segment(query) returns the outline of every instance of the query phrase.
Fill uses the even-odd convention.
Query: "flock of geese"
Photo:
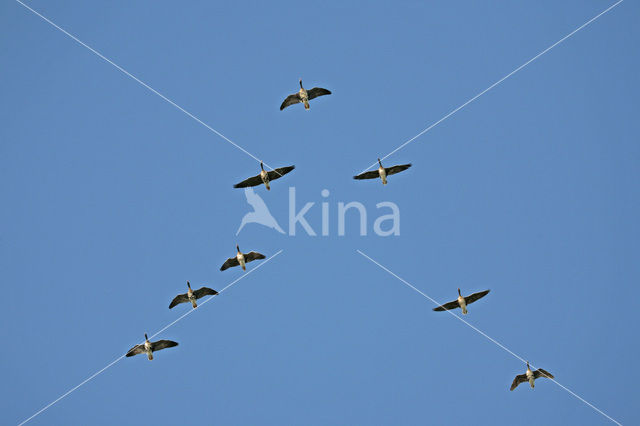
[[[276,180],[295,169],[294,165],[278,168],[271,171],[266,171],[262,162],[260,164],[261,170],[259,174],[248,178],[234,185],[234,188],[243,188],[263,185],[270,191],[270,182]],[[280,106],[280,110],[299,103],[303,104],[306,110],[310,109],[309,101],[320,96],[328,95],[332,92],[323,88],[315,87],[307,91],[303,86],[301,78],[299,81],[300,87],[299,91],[286,97]],[[149,341],[146,332],[144,343],[136,345],[126,353],[126,358],[141,354],[146,354],[149,360],[153,360],[153,352],[172,347],[178,346],[178,342],[167,340]],[[189,281],[187,281],[187,292],[174,297],[170,304],[169,309],[183,303],[191,303],[193,308],[197,308],[197,300],[203,297],[218,295],[217,291],[207,287],[202,287],[196,290],[192,289]],[[404,171],[411,167],[411,164],[397,165],[385,168],[378,157],[379,169],[362,173],[353,177],[355,180],[380,179],[383,185],[387,185],[387,177]],[[486,296],[491,290],[477,292],[465,297],[458,287],[458,295],[457,299],[434,308],[433,311],[445,311],[460,308],[465,316],[468,312],[467,306]],[[246,264],[255,260],[264,259],[266,255],[253,251],[244,254],[236,244],[236,255],[227,259],[220,267],[220,271],[239,266],[246,271]],[[527,368],[526,372],[515,377],[510,388],[511,392],[521,383],[528,382],[534,389],[534,381],[539,378],[547,378],[554,379],[553,375],[541,368],[532,371],[527,360]]]

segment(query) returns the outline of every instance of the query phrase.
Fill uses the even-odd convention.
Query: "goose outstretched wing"
[[[261,179],[260,175],[258,175],[249,178],[241,182],[234,185],[234,188],[239,188],[252,187],[257,186],[263,183],[262,179]]]
[[[392,175],[403,171],[411,167],[411,164],[406,164],[402,165],[396,165],[388,168],[384,168],[387,175]]]
[[[163,349],[177,346],[178,344],[177,342],[168,340],[158,340],[160,341],[152,342],[151,347],[152,351],[156,351],[161,350]]]
[[[145,349],[143,344],[138,344],[140,345],[136,345],[129,350],[126,354],[126,357],[129,357],[134,356],[140,354],[146,353]]]
[[[454,309],[460,307],[457,300],[456,300],[449,302],[435,308],[433,308],[433,311],[442,311]]]
[[[274,169],[274,170],[268,172],[268,177],[270,181],[277,179],[292,171],[292,170],[296,167],[292,165],[292,166],[283,167]]]
[[[320,96],[332,94],[329,90],[322,88],[315,87],[307,91],[308,99],[310,100]]]
[[[554,376],[545,370],[541,368],[540,368],[535,371],[534,372],[534,378],[537,378],[542,377],[547,378],[554,379]]]
[[[181,303],[185,303],[189,301],[187,294],[179,294],[173,299],[169,306],[169,309],[171,309],[177,305]]]
[[[517,375],[514,379],[510,388],[511,392],[512,391],[520,384],[528,381],[526,374],[521,374],[523,375]]]
[[[301,102],[301,97],[300,99],[299,93],[294,93],[296,94],[289,95],[283,102],[280,107],[281,111],[287,107]]]
[[[233,258],[228,258],[221,267],[220,270],[223,271],[231,267],[234,267],[239,265],[239,263],[236,257],[231,257]]]
[[[490,291],[491,290],[487,290],[485,291],[477,292],[465,297],[465,302],[466,304],[470,304],[487,295]]]
[[[244,254],[245,260],[246,263],[250,262],[254,260],[260,259],[264,259],[267,257],[266,256],[260,253],[252,251],[253,252],[251,252]]]
[[[378,170],[373,170],[375,171],[370,171],[354,176],[353,178],[358,180],[379,178],[380,176]]]
[[[204,287],[203,287],[195,291],[194,292],[194,296],[198,299],[208,295],[217,295],[218,293],[217,291],[210,288]]]

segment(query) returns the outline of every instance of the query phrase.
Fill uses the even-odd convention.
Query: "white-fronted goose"
[[[260,163],[261,169],[260,174],[249,178],[241,182],[234,185],[234,188],[242,188],[258,186],[258,185],[263,184],[265,185],[267,190],[270,190],[270,181],[277,179],[292,171],[295,167],[294,165],[285,167],[278,168],[268,172],[264,170],[263,163]]]
[[[471,294],[471,296],[463,297],[459,288],[458,287],[458,292],[459,296],[456,300],[446,303],[433,309],[435,311],[442,311],[449,310],[457,308],[461,308],[463,314],[468,314],[467,305],[472,303],[485,296],[491,291],[487,290]]]
[[[237,244],[237,252],[236,256],[231,258],[227,259],[221,267],[220,270],[223,271],[231,267],[241,266],[243,270],[247,270],[245,264],[254,260],[259,259],[265,259],[264,255],[260,253],[252,251],[248,253],[242,253]]]
[[[169,340],[161,340],[154,342],[149,341],[146,332],[145,334],[145,342],[142,344],[136,345],[127,352],[126,357],[129,357],[137,355],[146,353],[149,360],[153,360],[153,352],[172,347],[179,345],[177,342]]]
[[[290,95],[285,99],[281,105],[280,110],[282,110],[291,105],[299,103],[303,103],[306,110],[310,110],[309,100],[313,99],[319,96],[328,95],[332,92],[326,89],[315,87],[307,91],[303,87],[301,78],[299,81],[300,85],[300,89],[297,93]]]
[[[528,381],[532,389],[535,387],[534,382],[537,379],[541,377],[546,378],[554,379],[554,376],[545,370],[541,368],[534,371],[530,369],[529,363],[527,360],[527,370],[524,374],[518,375],[515,377],[510,389],[512,391],[520,384]]]
[[[177,305],[183,303],[191,302],[193,307],[193,308],[197,308],[196,300],[208,295],[216,295],[219,293],[212,289],[207,287],[203,287],[195,291],[191,289],[189,281],[187,281],[188,290],[187,293],[177,295],[172,301],[169,306],[169,309],[171,309]]]
[[[387,176],[401,172],[411,167],[411,164],[397,165],[391,167],[385,168],[381,165],[381,161],[378,157],[379,168],[378,170],[370,171],[352,177],[357,180],[367,179],[371,179],[380,178],[385,186],[387,183]]]

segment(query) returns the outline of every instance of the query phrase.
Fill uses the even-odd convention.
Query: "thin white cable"
[[[438,306],[443,305],[408,282],[381,264],[364,253],[360,250],[355,250],[360,254],[367,259],[397,279]],[[512,351],[508,348],[459,316],[454,313],[450,310],[445,310],[451,315],[465,324],[513,356],[524,363],[526,363],[525,359]],[[566,387],[554,379],[549,379],[566,391],[614,423],[620,426],[622,426],[620,423]],[[535,369],[536,368],[533,364],[529,364]]]
[[[124,354],[90,376],[79,384],[72,388],[22,422],[17,426],[22,426],[34,418],[48,409],[52,406],[72,393],[76,390],[96,377],[126,357]],[[253,272],[258,269],[283,252],[283,249],[281,249],[254,268],[248,271],[219,291],[218,295],[222,293],[229,288]],[[197,310],[192,308],[177,319],[173,321],[151,336],[150,339],[155,337],[195,311]],[[211,296],[198,305],[200,307],[204,305],[216,296]]]
[[[259,158],[255,156],[200,119],[190,112],[147,84],[108,58],[95,49],[88,45],[35,10],[20,0],[15,1],[24,7],[57,29],[117,69],[141,85],[167,102],[188,116],[240,150],[255,160],[261,162]],[[265,166],[273,170],[274,169],[265,162],[263,162]]]
[[[529,60],[514,70],[497,81],[487,88],[456,108],[434,123],[420,132],[415,136],[400,145],[400,146],[381,158],[382,161],[392,155],[445,120],[483,95],[513,75],[569,38],[623,2],[625,0],[620,0],[612,5],[553,44],[545,49]],[[368,170],[379,163],[376,161],[368,167],[360,172],[360,174]]]

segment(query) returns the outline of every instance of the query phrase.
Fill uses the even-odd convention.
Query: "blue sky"
[[[524,371],[524,364],[447,314],[432,312],[433,304],[355,252],[358,248],[437,300],[452,300],[458,286],[466,293],[491,288],[491,294],[471,307],[467,320],[534,364],[554,373],[558,381],[622,423],[632,423],[637,399],[637,316],[624,299],[633,294],[640,275],[638,100],[638,4],[627,1],[385,161],[385,165],[413,162],[411,170],[391,178],[388,185],[351,179],[357,173],[613,3],[604,1],[474,2],[245,2],[48,2],[37,0],[27,3],[273,167],[295,164],[297,168],[267,191],[257,189],[281,225],[288,223],[288,188],[294,185],[299,205],[316,202],[306,218],[317,231],[321,223],[319,202],[329,202],[331,236],[283,235],[255,224],[234,235],[249,206],[233,184],[258,172],[258,163],[13,1],[0,4],[0,114],[0,225],[0,271],[7,298],[1,313],[0,424],[17,424],[140,342],[144,332],[154,333],[191,307],[166,308],[187,282],[220,289],[242,275],[240,269],[217,270],[236,247],[280,255],[159,336],[178,341],[181,346],[158,353],[153,363],[139,356],[121,361],[33,420],[31,424],[426,424],[608,424],[605,418],[550,381],[508,392],[512,378]],[[401,210],[401,236],[381,238],[371,232],[378,202],[393,201]],[[297,79],[332,90],[334,94],[314,101],[310,112],[297,105],[281,112],[279,103],[297,88]],[[347,236],[337,237],[337,202],[360,201],[369,210],[368,237],[359,237],[357,215],[348,215]]]

